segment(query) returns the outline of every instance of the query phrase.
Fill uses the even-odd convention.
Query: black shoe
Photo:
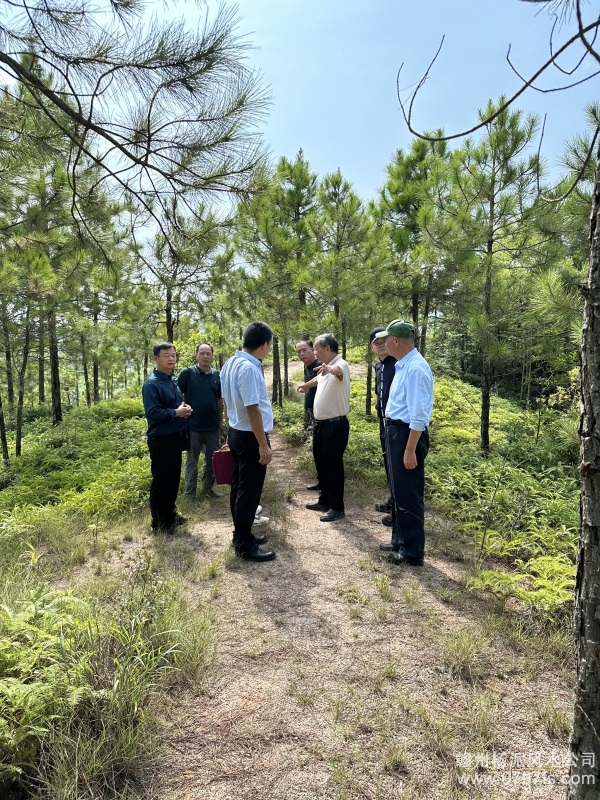
[[[190,519],[186,517],[179,514],[175,515],[175,520],[174,524],[177,525],[182,525],[186,524],[189,520]]]
[[[376,503],[374,507],[375,511],[380,513],[389,514],[392,510],[392,505],[388,502],[383,503]]]
[[[392,563],[396,565],[401,565],[405,566],[407,565],[417,567],[422,567],[424,563],[424,560],[410,559],[405,557],[396,552],[395,552],[388,555],[388,560]]]
[[[320,516],[320,521],[325,522],[329,522],[337,520],[343,518],[345,515],[344,511],[338,511],[330,508],[327,512]]]
[[[317,482],[310,485],[306,486],[306,489],[312,491],[320,491],[320,486],[319,482]]]
[[[327,506],[324,505],[319,502],[315,502],[313,503],[307,503],[305,506],[306,509],[316,511],[328,511]]]
[[[393,527],[393,519],[391,515],[387,514],[382,518],[381,523],[386,526],[391,527]]]
[[[268,535],[266,534],[255,534],[253,535],[254,543],[257,545],[263,544],[268,541]]]
[[[382,551],[388,551],[393,552],[398,551],[396,547],[390,543],[380,543],[378,548]]]
[[[213,498],[220,498],[222,495],[218,493],[211,487],[211,488],[204,490],[203,494],[208,497]]]
[[[160,525],[152,526],[151,530],[154,535],[163,535],[172,536],[176,534],[177,525],[175,523],[170,525]]]
[[[257,546],[255,546],[245,550],[236,550],[237,555],[244,560],[258,561],[266,561],[273,560],[276,556],[274,551],[266,551]]]

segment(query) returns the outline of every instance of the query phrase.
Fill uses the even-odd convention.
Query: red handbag
[[[220,485],[227,484],[231,484],[233,476],[234,466],[233,456],[226,442],[221,449],[213,452],[212,459],[213,470],[215,477],[216,483]]]

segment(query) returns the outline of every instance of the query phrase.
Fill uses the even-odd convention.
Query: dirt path
[[[569,658],[562,641],[540,653],[520,622],[510,620],[464,588],[472,556],[472,545],[456,537],[449,525],[429,515],[427,562],[422,570],[392,567],[377,549],[378,542],[388,540],[389,533],[374,510],[348,503],[345,520],[332,524],[320,523],[318,514],[303,508],[315,495],[304,488],[313,476],[301,474],[294,465],[294,450],[274,436],[274,458],[263,497],[264,513],[272,519],[268,531],[278,559],[265,564],[239,562],[230,549],[231,527],[226,496],[213,502],[205,520],[190,528],[201,564],[218,563],[218,574],[196,581],[197,599],[215,610],[216,657],[203,694],[175,698],[184,706],[174,713],[165,734],[164,764],[152,787],[156,796],[170,800],[304,800],[419,798],[425,800],[475,797],[555,799],[564,797],[564,788],[547,782],[562,780],[567,749],[566,732],[552,730],[548,714],[570,715]],[[460,785],[459,774],[490,781],[480,788]]]

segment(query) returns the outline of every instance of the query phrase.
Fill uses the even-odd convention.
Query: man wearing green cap
[[[394,375],[385,412],[385,436],[389,475],[395,511],[391,545],[381,545],[381,549],[390,550],[389,560],[398,565],[423,566],[425,536],[424,527],[424,463],[429,445],[427,426],[430,420],[433,406],[433,378],[430,367],[414,346],[415,329],[411,323],[396,319],[389,323],[385,330],[376,334],[376,338],[385,339],[388,352],[397,359]]]

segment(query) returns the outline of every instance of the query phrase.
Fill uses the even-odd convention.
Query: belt
[[[385,417],[384,420],[384,424],[394,426],[409,427],[409,423],[399,420],[389,418]]]
[[[316,425],[320,425],[328,423],[331,423],[343,420],[347,418],[344,414],[344,416],[338,416],[330,418],[324,419],[318,420],[320,419],[314,419],[314,421]]]

